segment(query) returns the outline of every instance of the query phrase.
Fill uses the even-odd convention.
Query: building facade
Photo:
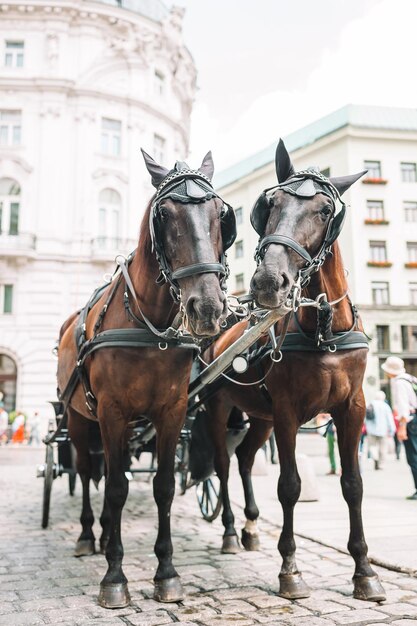
[[[7,410],[39,411],[43,416],[48,411],[46,401],[55,399],[56,363],[52,351],[61,325],[71,312],[84,305],[93,289],[103,282],[103,275],[113,269],[115,254],[129,252],[136,246],[142,214],[153,191],[140,152],[140,146],[168,167],[187,155],[190,114],[195,93],[196,71],[192,57],[184,46],[181,35],[183,10],[175,7],[169,12],[160,0],[11,0],[0,6],[0,386]]]
[[[328,175],[338,176],[368,170],[368,174],[353,186],[345,195],[348,207],[346,222],[340,237],[341,248],[353,301],[358,305],[367,332],[371,337],[368,365],[365,382],[365,392],[368,400],[379,386],[387,384],[378,365],[390,354],[398,355],[405,359],[408,370],[417,376],[417,110],[349,105],[284,138],[296,169],[303,169],[314,164]],[[222,196],[238,210],[238,236],[234,247],[229,254],[231,268],[230,291],[241,292],[248,290],[254,267],[253,254],[258,238],[249,221],[251,207],[261,191],[276,184],[275,143],[264,150],[220,173],[216,179],[216,184]]]

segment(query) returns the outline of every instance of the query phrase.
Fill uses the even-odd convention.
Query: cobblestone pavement
[[[53,484],[50,528],[44,531],[40,527],[42,480],[34,479],[34,465],[11,465],[0,448],[0,625],[59,624],[63,626],[98,624],[153,626],[175,623],[179,626],[252,626],[256,624],[311,626],[392,624],[396,626],[417,626],[417,579],[377,567],[387,593],[387,601],[378,605],[352,599],[352,560],[344,554],[310,541],[298,539],[298,564],[312,590],[311,598],[291,602],[276,596],[280,558],[276,548],[279,529],[270,522],[261,522],[262,548],[260,552],[220,555],[221,523],[208,524],[201,518],[193,489],[183,497],[176,496],[172,519],[175,562],[187,594],[184,602],[166,605],[152,601],[152,582],[156,561],[152,550],[156,534],[156,510],[153,502],[151,484],[143,477],[132,481],[123,521],[123,534],[125,551],[124,570],[129,580],[132,603],[129,608],[109,611],[97,605],[98,586],[107,566],[102,555],[76,559],[71,555],[79,530],[80,484],[73,499],[69,496],[66,476],[56,480]],[[101,494],[94,494],[93,503],[97,519],[100,511]]]

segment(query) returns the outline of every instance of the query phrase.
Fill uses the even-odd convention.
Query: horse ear
[[[330,177],[329,179],[330,181],[338,191],[340,195],[341,195],[353,184],[360,178],[368,172],[365,170],[356,174],[338,177]]]
[[[201,172],[211,180],[213,176],[214,172],[214,165],[211,151],[209,151],[204,158],[200,167],[199,166],[199,171]]]
[[[292,163],[284,143],[280,138],[276,149],[275,160],[277,178],[279,183],[281,183],[285,181],[291,176],[295,173],[295,169]]]
[[[157,164],[151,156],[149,155],[141,148],[141,150],[145,163],[147,169],[150,174],[152,179],[151,181],[153,186],[157,188],[170,171],[162,166]]]

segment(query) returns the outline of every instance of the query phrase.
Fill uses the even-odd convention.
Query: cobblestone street
[[[387,601],[378,605],[352,599],[353,561],[348,556],[314,542],[298,538],[298,564],[312,590],[311,598],[292,602],[276,596],[280,558],[276,546],[280,528],[265,520],[260,523],[262,546],[261,552],[220,555],[222,527],[219,519],[211,525],[201,518],[193,488],[183,498],[177,495],[174,502],[172,521],[175,563],[185,587],[186,599],[178,604],[158,604],[152,600],[152,583],[156,562],[153,551],[156,534],[156,508],[153,501],[151,482],[146,477],[136,478],[130,484],[130,492],[123,519],[123,538],[125,550],[124,570],[129,582],[132,604],[128,608],[110,611],[97,605],[98,586],[106,568],[105,558],[100,555],[78,559],[71,556],[79,532],[80,492],[79,481],[74,498],[69,496],[67,476],[56,480],[53,484],[50,529],[40,529],[42,480],[35,480],[35,465],[43,456],[43,451],[18,450],[12,466],[13,450],[0,448],[0,487],[1,499],[0,522],[0,626],[51,624],[70,626],[81,624],[122,624],[136,626],[154,626],[175,623],[179,626],[249,626],[260,624],[311,626],[392,624],[396,626],[411,626],[417,624],[417,578],[376,567],[387,592]],[[100,493],[93,493],[93,506],[98,519],[104,485],[100,485]]]

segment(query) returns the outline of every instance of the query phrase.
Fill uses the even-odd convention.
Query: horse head
[[[281,306],[288,298],[295,282],[299,280],[302,286],[306,285],[311,274],[320,268],[330,250],[331,246],[338,236],[344,223],[346,207],[341,198],[342,194],[366,172],[348,176],[327,178],[314,168],[296,172],[282,139],[277,145],[275,162],[278,185],[263,192],[254,205],[251,215],[251,222],[260,237],[255,256],[258,265],[251,281],[251,291],[258,305],[268,309]]]
[[[196,336],[212,336],[220,333],[220,325],[227,315],[227,303],[224,288],[224,282],[228,274],[228,269],[225,252],[232,244],[236,236],[235,216],[232,207],[225,203],[215,192],[211,182],[214,170],[213,160],[210,152],[205,156],[198,170],[193,170],[184,162],[177,162],[172,170],[168,170],[158,164],[142,150],[146,166],[152,178],[152,184],[157,190],[151,206],[149,225],[153,248],[160,267],[161,274],[170,286],[171,292],[182,308],[190,332]]]

